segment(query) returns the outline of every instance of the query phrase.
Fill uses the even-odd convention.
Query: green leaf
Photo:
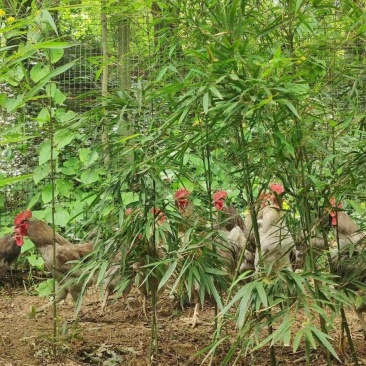
[[[39,296],[42,297],[47,297],[52,295],[54,290],[54,282],[55,280],[51,278],[52,279],[47,279],[47,280],[40,283],[37,287],[37,291]]]
[[[17,109],[21,107],[25,104],[25,100],[24,95],[20,94],[14,99],[15,98],[7,98],[3,100],[2,105],[6,109],[8,113],[14,112]]]
[[[203,110],[205,114],[207,114],[209,109],[210,101],[210,96],[208,92],[206,92],[203,97]]]
[[[156,79],[158,81],[160,81],[164,76],[166,72],[169,68],[170,67],[166,66],[164,67],[160,70]]]
[[[33,206],[37,203],[38,203],[39,200],[41,195],[42,194],[38,193],[36,195],[32,197],[32,198],[29,202],[27,208],[28,210],[32,209]]]
[[[56,104],[61,105],[66,100],[66,96],[58,89],[56,83],[50,83],[46,85],[46,92],[47,96],[51,97],[55,103]]]
[[[2,136],[0,142],[0,146],[7,145],[11,143],[16,143],[26,141],[30,139],[32,139],[36,137],[34,136],[24,136],[16,137]]]
[[[37,63],[31,68],[30,73],[30,77],[35,83],[39,82],[42,78],[46,77],[50,72],[50,67],[49,65],[45,65],[42,63]]]
[[[53,97],[53,99],[55,103],[55,104],[59,105],[63,105],[66,99],[65,93],[64,95],[59,89],[57,89]]]
[[[291,276],[294,281],[295,281],[297,286],[303,294],[304,292],[305,294],[305,289],[303,285],[303,282],[304,280],[302,276],[295,272],[289,272],[289,276]]]
[[[53,18],[49,11],[46,9],[42,9],[40,16],[43,20],[44,20],[49,24],[56,34],[57,36],[58,34],[58,32],[57,27]]]
[[[125,206],[133,202],[138,202],[139,200],[139,195],[133,192],[126,192],[121,194],[122,201]]]
[[[237,76],[239,75],[233,74],[229,74],[229,77],[234,81],[240,80],[241,79]]]
[[[63,108],[57,108],[56,111],[55,115],[57,119],[61,122],[68,122],[75,118],[76,115],[75,112],[74,112],[70,110],[67,111]],[[74,133],[75,135],[75,132]]]
[[[53,185],[49,184],[44,187],[43,187],[41,195],[43,203],[48,203],[52,201],[52,195],[53,189],[52,191],[52,186]],[[57,195],[56,189],[55,188],[55,198]]]
[[[89,148],[83,148],[79,151],[79,155],[80,161],[84,164],[82,165],[88,166],[92,165],[97,160],[99,156],[98,152]]]
[[[41,144],[39,154],[39,165],[43,165],[45,163],[50,160],[51,156],[51,150],[50,152],[51,146],[51,145],[50,141],[45,141]]]
[[[301,119],[301,118],[298,113],[295,107],[289,100],[285,99],[281,99],[276,101],[278,101],[278,102],[283,104],[287,106],[290,111],[298,118]]]
[[[44,165],[36,167],[33,172],[33,179],[35,184],[39,184],[38,183],[49,175],[51,170],[50,165],[51,164],[44,164]]]
[[[238,291],[232,299],[225,308],[224,308],[222,312],[223,314],[227,312],[238,300],[243,298],[248,299],[244,301],[248,301],[251,299],[252,293],[254,286],[254,282],[249,282],[251,283],[246,284],[238,290]],[[247,307],[247,304],[242,305],[245,307],[242,309],[246,311]],[[239,315],[240,317],[240,312]]]
[[[56,132],[54,136],[54,140],[55,146],[59,149],[61,149],[66,146],[70,144],[76,136],[73,132],[71,132],[68,130],[63,129]]]
[[[54,41],[46,41],[44,42],[40,42],[36,44],[31,44],[33,45],[28,46],[29,50],[34,50],[36,51],[40,49],[63,49],[73,47],[77,45],[66,42]]]
[[[332,355],[339,361],[340,361],[336,352],[331,344],[328,339],[331,339],[331,337],[315,327],[316,326],[310,326],[307,328],[309,328],[320,343],[320,345],[325,346]]]
[[[305,329],[303,328],[296,333],[293,344],[293,352],[294,354],[297,350],[301,342],[302,337],[303,337]]]
[[[51,159],[51,143],[50,141],[46,141],[42,143],[39,153],[38,161],[39,165],[41,165],[45,163]],[[55,149],[53,149],[53,158],[55,159],[59,153],[59,150]]]
[[[24,78],[24,74],[23,67],[21,67],[20,65],[12,69],[6,74],[6,78],[8,83],[13,86],[17,86],[22,79]]]
[[[69,212],[64,209],[56,209],[55,216],[55,224],[63,227],[67,225],[69,221],[70,217]]]
[[[40,269],[42,269],[44,265],[44,261],[42,257],[43,256],[32,254],[34,255],[29,255],[28,254],[27,259],[31,266],[36,267]]]
[[[73,220],[74,221],[78,222],[83,220],[83,213],[85,208],[85,204],[84,202],[76,201],[74,202],[74,206],[72,209],[70,213],[70,216]]]
[[[214,94],[217,98],[222,99],[223,99],[223,96],[222,95],[217,88],[213,86],[209,86],[209,88],[213,95]]]
[[[25,243],[21,246],[21,252],[22,254],[32,250],[35,249],[35,246],[31,240],[27,239],[23,242]]]
[[[215,275],[223,276],[227,275],[227,272],[223,270],[215,268],[206,268],[205,271],[207,273]]]
[[[285,327],[285,329],[283,333],[283,341],[284,345],[290,345],[292,335],[291,328],[291,324],[289,324],[289,325]]]
[[[28,179],[30,179],[34,176],[32,174],[29,174],[25,175],[9,178],[4,179],[0,179],[0,187],[2,187],[10,185],[16,183],[21,182]]]
[[[255,285],[255,287],[262,303],[264,307],[268,307],[268,299],[266,293],[265,289],[264,291],[263,283],[261,282],[256,282]]]
[[[131,135],[130,135],[122,138],[116,141],[116,143],[120,143],[122,144],[128,141],[129,140],[133,139],[142,135],[139,133]]]
[[[65,208],[56,207],[55,212],[54,219],[55,225],[60,226],[65,226],[69,223],[70,216],[67,210],[63,209]],[[44,220],[50,224],[52,224],[52,211],[51,207],[48,207],[48,208],[44,210]]]
[[[36,118],[38,122],[42,125],[48,122],[49,122],[51,117],[48,109],[46,108],[42,108],[42,110],[41,110]]]
[[[99,179],[99,175],[97,171],[93,170],[87,170],[82,173],[80,178],[83,184],[89,185],[98,181]]]
[[[63,57],[64,53],[63,49],[61,48],[54,48],[56,49],[51,49],[49,50],[50,54],[50,60],[52,64],[56,63],[58,61]]]
[[[108,261],[104,261],[100,267],[98,276],[97,280],[97,284],[100,285],[100,284],[104,284],[105,274],[106,271],[108,267],[109,263]]]
[[[304,0],[297,0],[296,3],[295,11],[297,12],[297,10],[298,12]]]
[[[281,141],[286,147],[287,152],[294,158],[295,158],[295,151],[293,146],[289,143],[285,137],[280,131],[276,131],[275,133],[276,137],[277,135]]]
[[[158,289],[159,290],[163,287],[170,278],[175,269],[177,265],[177,261],[173,261],[165,272],[164,275],[159,284]]]
[[[68,180],[64,179],[57,179],[55,183],[56,183],[56,186],[59,193],[60,194],[65,197],[69,198],[71,196],[74,186],[72,182]]]
[[[66,175],[74,175],[78,173],[80,168],[81,168],[81,164],[79,160],[76,158],[74,157],[64,162],[64,166],[61,168],[61,172]]]

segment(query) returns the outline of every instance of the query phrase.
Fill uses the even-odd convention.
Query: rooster
[[[366,234],[360,230],[358,226],[347,213],[343,211],[339,211],[342,207],[342,203],[337,203],[333,196],[330,201],[332,207],[329,211],[329,218],[330,224],[334,229],[335,236],[339,244],[336,248],[331,248],[331,255],[332,263],[336,273],[339,277],[339,280],[343,287],[350,288],[353,290],[359,290],[358,285],[353,283],[366,283],[366,258],[365,254]],[[364,299],[359,307],[353,306],[355,312],[359,320],[366,338],[366,323],[363,317],[362,313],[366,311],[366,302]]]
[[[226,199],[228,195],[225,190],[221,190],[213,193],[213,203],[217,211],[218,211],[219,227],[224,227],[227,231],[231,231],[234,227],[238,226],[241,230],[245,231],[246,230],[244,221],[234,206],[228,206],[226,203]]]
[[[257,249],[255,257],[255,266],[258,270],[258,265],[261,257],[265,268],[276,269],[286,266],[291,267],[291,260],[290,255],[294,248],[295,244],[293,237],[287,227],[283,213],[281,210],[281,196],[284,192],[283,186],[279,184],[274,183],[270,185],[270,190],[273,191],[265,196],[266,200],[264,207],[262,209],[262,217],[258,222],[260,225],[259,231],[260,243],[260,251]]]
[[[15,233],[7,235],[0,239],[0,278],[4,274],[9,270],[11,264],[17,259],[21,251],[22,239],[19,233]]]
[[[186,234],[191,228],[194,225],[199,221],[198,217],[195,221],[196,214],[192,203],[189,199],[191,192],[184,188],[180,188],[175,192],[174,197],[175,204],[183,220],[178,224],[178,236],[182,243],[180,244],[184,245],[185,238]],[[200,294],[200,287],[199,283],[195,280],[192,290],[192,299],[195,305],[194,312],[192,317],[189,321],[193,328],[198,324],[199,312],[201,307]]]
[[[54,234],[52,228],[43,221],[32,218],[32,211],[24,211],[16,216],[14,220],[15,227],[14,231],[18,237],[17,239],[20,246],[23,244],[23,237],[28,237],[34,244],[41,255],[45,263],[45,267],[51,272],[55,280],[62,283],[66,274],[73,268],[73,264],[68,262],[81,259],[91,253],[93,249],[93,243],[86,243],[77,245],[73,244],[57,233]],[[79,277],[81,273],[73,272],[70,275],[74,281],[69,281],[63,284],[57,293],[56,300],[57,303],[65,299],[69,292],[75,302],[81,291],[82,287],[82,283],[76,283],[75,279]],[[53,245],[55,241],[55,267],[53,261]],[[36,310],[37,312],[42,311],[50,305],[48,304]]]
[[[103,289],[104,293],[101,308],[101,314],[103,314],[106,307],[110,295],[115,292],[118,285],[121,281],[122,278],[120,273],[121,269],[121,265],[117,263],[113,263],[110,268],[106,271],[105,276],[103,283]],[[128,283],[124,285],[124,289],[122,293],[124,299],[124,303],[125,309],[130,309],[129,301],[128,300],[128,296],[131,290],[131,285],[132,284]]]
[[[200,224],[204,224],[195,211],[193,203],[189,199],[191,192],[184,188],[179,188],[175,193],[173,197],[177,208],[180,214],[182,219],[177,226],[178,226],[178,237],[180,238],[184,237],[186,231],[193,226]]]
[[[226,191],[218,191],[214,196],[215,207],[220,211],[224,211],[227,215],[226,219],[227,223],[232,219],[231,224],[226,224],[219,228],[212,237],[212,244],[217,248],[219,256],[224,259],[227,265],[225,269],[228,274],[233,274],[237,266],[240,255],[246,240],[243,232],[240,226],[236,225],[238,223],[243,224],[243,221],[235,209],[229,213],[224,201],[227,195]],[[177,190],[174,196],[176,206],[183,218],[189,217],[194,222],[200,222],[202,227],[206,227],[200,218],[193,219],[198,215],[194,213],[194,205],[189,201],[190,192],[183,188]],[[193,315],[189,322],[194,328],[199,322],[199,314],[201,307],[201,300],[200,296],[201,290],[201,286],[196,280],[192,289],[192,299],[195,305]],[[254,254],[245,249],[243,261],[240,266],[240,271],[243,272],[248,269],[252,269],[254,261]],[[184,230],[180,229],[180,238],[185,237],[185,230],[189,230],[189,227],[184,226]],[[214,303],[214,299],[205,293],[205,300]],[[198,234],[205,238],[207,235],[207,228]]]
[[[252,269],[253,264],[252,259],[254,260],[255,244],[254,237],[250,236],[249,231],[245,222],[234,206],[228,206],[226,203],[227,193],[225,190],[221,190],[214,193],[213,198],[213,203],[218,213],[218,221],[217,228],[221,231],[226,232],[227,239],[230,244],[229,250],[232,256],[231,261],[232,266],[234,270],[243,247],[245,246],[244,261],[241,265],[241,273],[247,269]],[[231,274],[233,269],[231,268]]]
[[[354,291],[360,291],[359,295],[362,297],[362,301],[358,306],[354,305],[352,306],[359,320],[361,326],[366,338],[366,323],[362,314],[366,311],[366,305],[364,288],[366,283],[366,253],[364,249],[360,247],[351,250],[350,245],[339,248],[331,248],[331,259],[334,272],[339,276],[338,282],[342,288]]]
[[[133,233],[132,238],[132,246],[140,246],[142,250],[139,254],[139,260],[134,262],[131,266],[136,285],[142,297],[142,310],[146,318],[148,318],[146,307],[146,303],[149,293],[155,292],[158,297],[165,288],[164,286],[158,290],[160,279],[152,273],[151,269],[147,268],[148,264],[148,256],[161,260],[165,258],[164,244],[162,240],[158,240],[153,246],[151,242],[143,241],[143,236],[141,232],[137,234]],[[148,211],[153,217],[154,223],[150,222],[155,230],[167,221],[167,217],[161,209],[153,207]],[[130,223],[136,224],[141,219],[140,224],[145,226],[146,222],[143,221],[143,214],[140,209],[132,209],[128,208],[125,213]],[[127,291],[131,290],[129,286],[126,290]],[[147,275],[148,271],[151,274]]]
[[[334,233],[337,240],[341,249],[349,245],[353,245],[361,243],[366,236],[366,234],[362,232],[358,226],[351,218],[347,213],[341,210],[342,206],[341,203],[337,203],[334,197],[330,198],[330,203],[332,207],[329,211],[329,218],[330,224],[334,229]]]

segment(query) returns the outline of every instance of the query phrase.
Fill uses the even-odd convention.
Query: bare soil
[[[57,306],[57,327],[54,333],[53,310],[51,306],[45,312],[37,314],[32,313],[32,308],[42,306],[49,300],[32,295],[24,275],[15,274],[0,279],[0,366],[32,366],[37,365],[58,366],[101,365],[106,366],[123,365],[142,366],[149,365],[149,351],[151,331],[151,323],[142,312],[137,291],[132,291],[130,296],[132,309],[126,310],[121,299],[109,305],[105,313],[101,314],[97,290],[90,289],[84,298],[78,322],[73,321],[75,307],[71,300]],[[201,324],[192,330],[187,320],[193,314],[193,306],[188,306],[182,310],[176,301],[164,296],[158,301],[158,333],[159,337],[158,352],[150,364],[162,366],[172,365],[199,366],[204,358],[196,353],[210,344],[214,328],[213,322],[214,310],[210,305],[206,305],[200,314]],[[366,350],[364,337],[360,331],[358,320],[351,311],[347,311],[347,315],[350,325],[360,365],[366,364]],[[292,353],[292,347],[275,346],[275,352],[278,365],[305,365],[304,350]],[[242,357],[236,365],[270,365],[268,348]],[[341,363],[334,359],[333,365],[353,365],[348,345],[343,353],[339,346],[340,332],[332,335],[334,347],[342,359]],[[314,351],[310,365],[318,366],[326,365],[323,351],[319,349]],[[214,365],[218,365],[228,351],[228,344],[224,343],[217,353]],[[58,355],[53,356],[56,350]]]

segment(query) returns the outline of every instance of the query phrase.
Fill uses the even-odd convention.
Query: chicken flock
[[[223,189],[212,194],[215,217],[215,222],[211,229],[215,234],[210,236],[211,244],[217,250],[218,256],[224,260],[227,277],[232,279],[245,273],[255,274],[262,271],[273,272],[286,268],[292,270],[294,265],[298,268],[299,254],[296,242],[287,225],[285,211],[282,207],[282,199],[286,191],[281,184],[274,183],[269,185],[269,192],[260,196],[256,211],[256,218],[249,214],[243,218],[234,207],[226,204],[228,194]],[[69,293],[76,302],[84,284],[78,280],[82,270],[75,266],[75,261],[88,261],[92,256],[98,241],[74,244],[56,232],[46,222],[34,218],[31,211],[25,211],[15,216],[13,233],[0,239],[0,276],[4,274],[20,254],[25,236],[32,241],[44,260],[45,266],[59,284],[55,302],[63,301]],[[346,212],[342,211],[342,206],[331,197],[329,212],[329,225],[333,227],[336,246],[330,249],[330,257],[336,272],[340,277],[347,275],[354,270],[351,265],[347,265],[347,259],[360,253],[366,236]],[[184,188],[176,190],[174,195],[175,207],[179,214],[176,227],[179,245],[183,246],[193,227],[197,228],[197,234],[206,237],[208,224],[197,214],[190,198],[191,192]],[[121,264],[122,254],[118,253],[111,261],[109,268],[105,271],[103,282],[100,284],[97,274],[89,277],[88,286],[97,283],[102,286],[104,293],[101,306],[101,312],[105,309],[109,296],[116,291],[121,280]],[[139,275],[141,279],[137,285],[143,297],[143,309],[146,315],[146,299],[150,290],[155,286],[155,290],[164,291],[166,284],[160,288],[158,279],[146,276],[146,262],[142,259],[131,262],[133,277]],[[199,322],[199,311],[204,300],[212,301],[212,294],[205,293],[202,299],[202,285],[195,279],[189,296],[194,304],[194,312],[190,323],[195,327]],[[167,219],[164,213],[159,209],[154,209],[150,211],[155,217],[155,226],[163,226]],[[154,255],[162,260],[167,255],[159,241],[155,244]],[[126,306],[128,306],[128,296],[132,285],[127,284],[122,291]],[[328,244],[317,237],[314,247],[328,250]],[[366,325],[361,314],[366,307],[355,309],[366,331]],[[127,209],[126,215],[142,215],[136,210]],[[362,274],[361,282],[366,281],[366,269]],[[140,240],[141,234],[135,234],[135,243]],[[45,304],[36,311],[43,311],[49,304]],[[253,225],[253,217],[258,225]],[[258,227],[256,236],[254,226]]]

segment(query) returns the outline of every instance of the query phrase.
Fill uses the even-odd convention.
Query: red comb
[[[22,221],[26,220],[32,217],[32,211],[28,210],[26,210],[17,215],[14,219],[14,225],[20,225]]]
[[[216,201],[218,201],[222,199],[226,199],[228,195],[226,191],[225,190],[221,190],[216,192],[215,192],[213,196],[213,200]]]
[[[336,207],[341,208],[342,206],[342,205],[339,201],[338,204],[334,196],[332,196],[329,200],[330,203],[332,207]]]
[[[190,197],[188,196],[192,193],[191,192],[184,188],[181,188],[177,190],[174,195],[174,199],[179,200],[177,199],[185,198]]]
[[[279,195],[283,193],[284,193],[285,189],[284,188],[281,184],[275,183],[273,183],[269,185],[270,190],[277,193]]]
[[[154,208],[154,207],[150,209],[150,211],[154,216],[158,217],[159,220],[157,222],[160,224],[162,224],[167,218],[164,213],[160,208]]]

